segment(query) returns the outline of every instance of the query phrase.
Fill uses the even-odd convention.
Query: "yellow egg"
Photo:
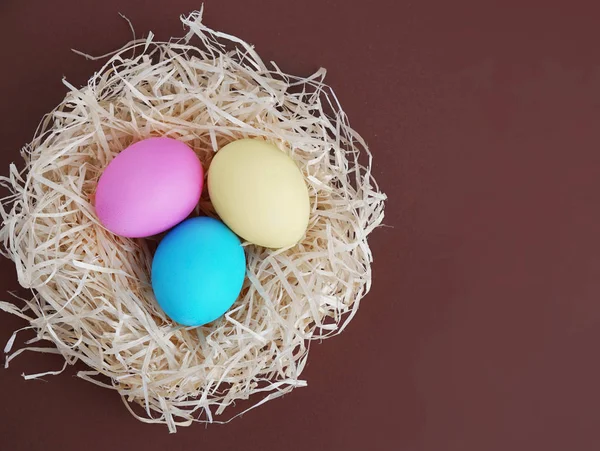
[[[302,174],[293,160],[277,147],[264,141],[251,139],[242,139],[224,146],[214,157],[208,172],[208,188],[210,197],[216,211],[227,226],[246,241],[269,248],[279,248],[292,246],[302,239],[309,221],[310,205],[307,187]]]

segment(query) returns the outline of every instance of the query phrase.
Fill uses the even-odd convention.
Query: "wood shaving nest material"
[[[188,35],[178,40],[157,43],[152,37],[133,41],[109,55],[106,63],[81,90],[64,81],[69,91],[62,103],[43,119],[33,141],[23,149],[24,170],[11,165],[9,175],[0,181],[11,193],[1,201],[3,253],[14,262],[20,284],[32,291],[32,299],[0,303],[1,309],[27,319],[37,336],[8,356],[6,363],[25,350],[62,354],[66,365],[81,361],[91,368],[76,374],[82,379],[118,391],[130,412],[142,422],[167,424],[171,432],[194,421],[221,422],[232,419],[232,413],[216,418],[237,401],[251,398],[248,410],[307,384],[301,378],[311,342],[340,333],[356,313],[360,301],[370,289],[372,256],[366,238],[383,221],[384,198],[371,175],[371,155],[363,139],[351,128],[332,90],[323,83],[324,69],[306,78],[285,74],[272,62],[269,70],[250,45],[235,37],[208,29],[202,22],[202,10],[181,18]],[[94,212],[93,197],[97,180],[108,163],[128,144],[152,136],[168,136],[185,142],[196,151],[206,169],[216,151],[233,140],[250,137],[271,141],[293,158],[306,176],[312,207],[309,227],[303,241],[291,249],[275,251],[247,244],[247,279],[239,299],[224,317],[201,328],[186,328],[172,323],[157,306],[148,276],[156,241],[119,238],[101,227]],[[204,196],[195,213],[214,215],[209,200]],[[29,379],[62,372],[57,370],[24,376]],[[54,347],[30,346],[39,341],[51,341]],[[18,331],[14,332],[4,351],[10,352]]]

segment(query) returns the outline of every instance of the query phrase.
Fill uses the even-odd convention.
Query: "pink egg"
[[[101,223],[109,230],[117,235],[133,238],[150,236],[166,231],[185,219],[194,209],[200,198],[203,182],[203,171],[200,161],[192,149],[182,142],[169,138],[150,138],[133,144],[125,149],[113,159],[103,172],[98,183],[95,199],[96,212]]]

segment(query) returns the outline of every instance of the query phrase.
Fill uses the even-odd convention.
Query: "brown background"
[[[355,126],[374,150],[376,176],[389,197],[386,222],[390,227],[377,230],[371,242],[375,254],[374,287],[351,326],[339,337],[314,346],[304,375],[310,386],[266,405],[225,426],[194,426],[169,436],[166,427],[142,424],[131,418],[116,394],[74,378],[72,370],[44,381],[25,382],[19,375],[61,366],[57,356],[25,355],[0,372],[0,448],[4,450],[185,450],[399,450],[426,451],[479,450],[600,450],[600,302],[600,84],[598,7],[578,1],[323,1],[207,1],[205,19],[207,25],[242,37],[255,45],[265,60],[275,60],[286,71],[306,75],[320,66],[328,67],[330,81]],[[116,48],[132,36],[117,11],[130,17],[139,35],[154,31],[160,39],[183,34],[177,17],[198,7],[199,1],[156,1],[0,0],[0,90],[0,168],[18,159],[18,148],[30,139],[40,118],[65,96],[61,76],[80,86],[99,65],[70,53],[70,47],[97,54]],[[0,292],[17,289],[13,266],[2,260]],[[0,313],[0,346],[23,321]]]

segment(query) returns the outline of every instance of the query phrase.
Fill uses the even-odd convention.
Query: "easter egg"
[[[192,149],[182,142],[169,138],[150,138],[135,143],[120,152],[107,166],[99,179],[95,196],[95,205],[97,216],[105,228],[117,235],[131,238],[151,236],[165,231],[182,221],[191,213],[197,204],[201,195],[203,180],[203,171],[200,161]]]
[[[159,244],[153,259],[151,274],[152,285],[157,302],[163,310],[173,321],[186,326],[199,326],[211,322],[224,314],[236,300],[242,287],[245,275],[246,263],[244,250],[238,237],[220,221],[206,217],[196,217],[183,222],[168,232]]]
[[[236,233],[248,242],[270,248],[281,248],[295,245],[304,235],[309,221],[310,207],[308,191],[303,175],[293,160],[277,147],[264,141],[252,139],[242,139],[226,145],[216,153],[208,172],[208,187],[211,200],[216,211],[222,220]]]

